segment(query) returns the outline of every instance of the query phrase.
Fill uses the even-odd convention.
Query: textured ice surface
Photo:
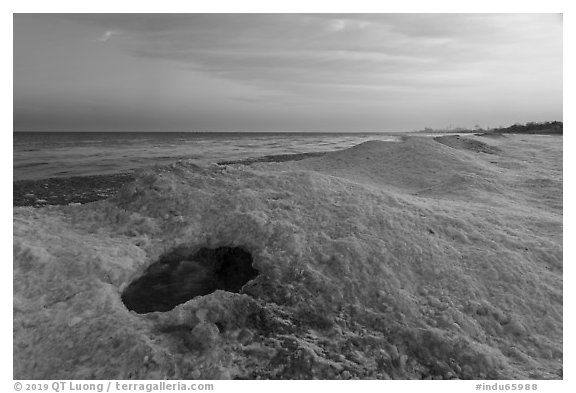
[[[201,168],[184,162],[143,172],[113,199],[80,206],[14,209],[14,378],[18,379],[315,378],[449,379],[454,378],[562,378],[562,137],[542,139],[536,136],[509,136],[500,139],[472,138],[482,144],[411,137],[400,143],[368,142],[353,148],[304,161]],[[170,311],[142,313],[127,310],[121,294],[164,256],[184,250],[191,255],[202,249],[215,249],[235,246],[249,253],[258,274],[235,293],[220,289],[175,306]]]

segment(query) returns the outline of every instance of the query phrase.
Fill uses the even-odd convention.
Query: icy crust
[[[306,378],[347,379],[562,378],[562,139],[547,140],[545,149],[539,139],[511,137],[489,142],[499,149],[493,154],[453,148],[430,139],[413,138],[400,143],[368,142],[348,150],[300,162],[201,168],[185,162],[143,172],[114,198],[83,206],[14,209],[14,379],[141,379]],[[221,290],[191,299],[169,311],[140,314],[128,311],[121,299],[122,291],[163,255],[179,247],[196,248],[241,247],[251,253],[258,275],[237,294]],[[551,181],[535,189],[534,181],[545,178]],[[462,181],[450,182],[457,175]]]

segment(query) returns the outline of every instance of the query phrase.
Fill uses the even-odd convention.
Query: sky
[[[330,132],[409,131],[425,128],[490,127],[535,121],[562,120],[562,16],[557,14],[13,14],[14,131],[326,131]]]

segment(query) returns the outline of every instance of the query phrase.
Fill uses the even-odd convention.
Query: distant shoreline
[[[490,134],[523,134],[536,135],[540,134],[545,135],[563,135],[563,122],[557,121],[550,121],[548,122],[529,122],[525,124],[516,124],[506,127],[489,128],[487,129],[479,128],[469,129],[460,127],[446,130],[434,129],[428,127],[423,130],[414,131],[412,134],[445,134],[454,133],[482,135],[482,136]]]

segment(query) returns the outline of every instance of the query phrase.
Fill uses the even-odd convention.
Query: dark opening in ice
[[[197,296],[206,295],[219,289],[238,293],[246,283],[257,276],[258,271],[252,267],[253,260],[250,253],[239,247],[221,247],[216,249],[202,248],[193,254],[185,249],[179,249],[163,256],[159,261],[152,264],[141,277],[132,282],[122,294],[122,300],[128,309],[140,313],[147,313],[157,311],[169,311],[177,305],[185,302]]]

